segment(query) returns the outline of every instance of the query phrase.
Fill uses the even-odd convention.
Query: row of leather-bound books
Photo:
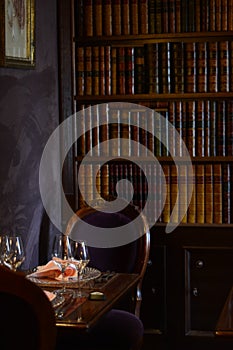
[[[98,197],[119,196],[132,201],[139,209],[143,211],[149,223],[154,224],[155,222],[164,223],[168,223],[171,219],[171,214],[173,211],[173,222],[176,223],[220,224],[224,223],[228,224],[233,222],[233,214],[231,209],[233,204],[233,185],[231,180],[233,175],[233,164],[228,163],[220,164],[221,163],[214,164],[209,162],[204,164],[198,163],[193,164],[191,173],[190,167],[185,164],[170,164],[166,163],[159,165],[154,162],[146,162],[140,166],[129,161],[120,163],[116,161],[111,161],[106,163],[101,166],[96,163],[92,163],[83,165],[79,167],[80,175],[79,188],[81,188],[82,194],[79,190],[79,206]],[[189,196],[192,190],[191,201]]]
[[[77,47],[76,52],[76,74],[77,95],[104,95],[127,94],[162,93],[225,92],[233,92],[233,41],[221,40],[222,41],[198,42],[175,42],[146,44],[142,46],[134,47],[93,46]]]
[[[140,157],[147,156],[151,153],[158,157],[183,156],[184,152],[181,145],[185,144],[191,157],[200,157],[233,156],[233,101],[231,99],[223,101],[202,100],[192,101],[179,101],[144,103],[148,106],[143,105],[141,101],[134,110],[134,104],[130,105],[128,110],[120,110],[117,103],[102,104],[96,105],[94,109],[85,105],[80,106],[81,110],[76,115],[84,115],[80,123],[78,120],[77,127],[81,136],[78,141],[77,145],[77,155],[83,156],[89,152],[94,156],[131,156]],[[106,141],[110,139],[115,139],[114,147],[108,145]],[[140,147],[141,143],[145,148]],[[99,146],[103,143],[103,147]]]
[[[233,0],[75,0],[75,12],[77,32],[81,36],[89,36],[141,34],[171,33],[209,31],[222,31],[233,30]]]

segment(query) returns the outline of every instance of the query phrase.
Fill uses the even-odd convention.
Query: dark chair
[[[116,272],[138,273],[140,277],[133,299],[133,308],[123,309],[125,304],[120,305],[121,309],[113,309],[107,313],[87,336],[77,340],[82,349],[135,349],[140,349],[142,344],[144,330],[143,325],[140,319],[140,308],[142,299],[141,288],[149,256],[150,240],[150,232],[146,220],[132,204],[128,204],[122,199],[125,205],[124,209],[114,213],[108,212],[108,202],[106,206],[101,200],[91,206],[84,207],[77,211],[75,215],[70,220],[67,226],[66,234],[75,239],[79,239],[79,232],[83,232],[83,220],[95,227],[113,228],[126,225],[136,218],[138,218],[138,223],[130,228],[135,232],[127,232],[135,236],[135,240],[123,245],[111,247],[111,239],[109,242],[109,247],[105,248],[99,247],[89,247],[91,260],[90,265],[102,271],[110,270]],[[85,234],[89,234],[85,229]]]
[[[13,350],[20,348],[26,350],[53,350],[56,346],[56,329],[54,311],[50,302],[44,292],[40,288],[20,274],[12,271],[0,265],[0,279],[1,281],[0,288],[0,344],[1,350]]]

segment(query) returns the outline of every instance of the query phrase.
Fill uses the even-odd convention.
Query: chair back
[[[111,247],[111,239],[109,243],[109,247],[89,247],[91,260],[89,265],[103,271],[110,271],[126,273],[138,273],[140,276],[140,280],[137,287],[134,312],[138,317],[140,314],[140,308],[142,299],[141,290],[143,278],[145,273],[149,257],[150,241],[150,232],[146,220],[133,204],[129,204],[125,202],[125,208],[117,212],[112,213],[104,211],[106,208],[106,202],[99,201],[95,205],[84,207],[78,210],[68,223],[66,232],[71,238],[78,237],[78,232],[84,232],[83,221],[86,222],[94,227],[110,228],[119,227],[132,223],[127,230],[131,230],[135,232],[127,232],[131,237],[135,237],[135,240],[131,241],[127,244]],[[137,218],[138,218],[137,224],[133,224],[132,221]]]
[[[13,350],[20,348],[26,350],[53,350],[56,346],[56,331],[55,316],[53,308],[49,300],[41,288],[37,286],[32,282],[27,279],[21,274],[17,272],[14,272],[0,265],[0,278],[1,282],[0,287],[0,341],[2,350]]]

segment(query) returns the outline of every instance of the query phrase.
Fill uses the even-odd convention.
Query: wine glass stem
[[[78,281],[78,291],[77,296],[80,297],[81,297],[82,292],[81,294],[80,278],[80,272],[78,269],[77,273]]]

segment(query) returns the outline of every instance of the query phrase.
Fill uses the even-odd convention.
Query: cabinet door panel
[[[185,288],[186,320],[185,324],[186,328],[186,333],[199,331],[202,332],[211,332],[214,330],[217,320],[226,297],[233,283],[233,247],[212,247],[205,248],[195,247],[185,247],[185,269],[186,273],[185,280]]]

